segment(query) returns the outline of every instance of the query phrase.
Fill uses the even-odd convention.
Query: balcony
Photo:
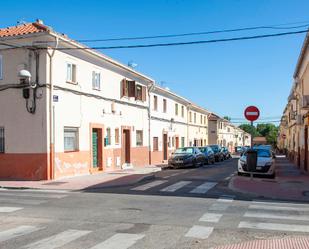
[[[303,95],[302,98],[302,100],[300,104],[301,104],[301,109],[305,110],[309,110],[309,95]]]

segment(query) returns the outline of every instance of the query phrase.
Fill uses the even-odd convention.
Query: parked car
[[[205,155],[196,147],[183,147],[175,150],[172,154],[168,161],[168,166],[173,168],[188,167],[193,166],[191,167],[196,167],[200,166],[204,164],[206,159]]]
[[[253,149],[257,151],[257,165],[256,169],[253,173],[255,174],[253,175],[265,175],[270,177],[273,178],[275,177],[275,157],[269,149],[254,147]],[[251,173],[248,171],[247,162],[247,151],[245,151],[238,161],[238,175],[241,175]]]
[[[240,155],[245,151],[245,147],[241,146],[236,146],[235,149],[235,153],[236,155]]]
[[[227,147],[222,147],[223,156],[225,160],[231,158],[231,155]]]
[[[207,164],[211,164],[209,163],[214,164],[215,162],[215,156],[213,151],[211,147],[210,146],[206,146],[204,147],[200,147],[199,149],[203,154],[204,152],[206,163]]]
[[[219,145],[209,145],[213,151],[214,152],[215,160],[216,162],[223,161],[224,159],[223,153],[221,149],[221,146]]]

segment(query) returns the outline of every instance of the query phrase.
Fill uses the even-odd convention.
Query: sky
[[[305,34],[298,34],[289,36],[250,40],[195,45],[109,50],[101,50],[107,55],[125,64],[131,61],[137,64],[136,70],[152,78],[157,82],[197,104],[220,115],[231,117],[233,122],[242,122],[245,106],[256,105],[261,111],[261,120],[278,120],[287,102],[287,98],[293,82],[293,74],[304,39]],[[161,35],[197,32],[291,23],[298,23],[287,26],[302,25],[298,22],[309,22],[309,0],[170,0],[155,0],[96,1],[92,0],[84,1],[39,1],[17,1],[1,0],[0,28],[16,25],[17,21],[33,22],[38,18],[58,32],[67,34],[71,38],[76,40]],[[86,43],[90,46],[108,46],[190,41],[214,39],[283,32],[288,30],[254,30],[252,31],[214,34],[177,38]]]

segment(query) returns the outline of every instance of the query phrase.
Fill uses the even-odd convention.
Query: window
[[[175,147],[175,137],[172,137],[172,147]]]
[[[171,147],[171,137],[168,137],[168,147]]]
[[[175,107],[175,115],[178,116],[178,104],[176,102]]]
[[[116,128],[115,131],[115,144],[119,144],[119,128]]]
[[[206,116],[204,116],[204,123],[206,126]]]
[[[135,92],[135,99],[137,100],[141,100],[142,102],[142,86],[138,85],[136,85]]]
[[[0,80],[4,79],[3,78],[3,58],[1,54],[0,56]]]
[[[163,112],[166,113],[167,111],[167,100],[165,99],[163,99]]]
[[[100,78],[100,73],[93,71],[92,74],[92,88],[98,90],[100,90],[100,80],[101,76]]]
[[[105,146],[111,145],[111,129],[109,128],[107,128],[106,131],[105,144],[104,142]]]
[[[189,115],[189,121],[192,122],[192,112],[190,110]]]
[[[196,123],[196,113],[194,113],[194,123]]]
[[[181,116],[184,117],[184,106],[182,106],[181,109]]]
[[[5,151],[5,138],[4,131],[4,127],[0,127],[0,153],[4,153]]]
[[[158,100],[156,95],[154,95],[154,100],[153,104],[154,106],[153,108],[156,112],[157,110]]]
[[[74,151],[78,151],[78,138],[79,140],[78,132],[78,128],[74,127],[64,127],[64,150],[65,152]]]
[[[67,64],[67,75],[66,80],[67,82],[76,83],[76,64],[68,63]]]
[[[142,146],[143,144],[143,131],[141,130],[136,130],[136,146]]]
[[[203,124],[203,117],[204,116],[200,115],[200,124]]]
[[[185,137],[181,137],[181,147],[184,147],[185,145]]]
[[[158,137],[153,137],[153,151],[158,151]]]

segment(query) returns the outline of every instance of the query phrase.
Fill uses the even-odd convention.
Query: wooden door
[[[167,160],[167,153],[168,155],[167,148],[167,134],[163,134],[163,160]]]

